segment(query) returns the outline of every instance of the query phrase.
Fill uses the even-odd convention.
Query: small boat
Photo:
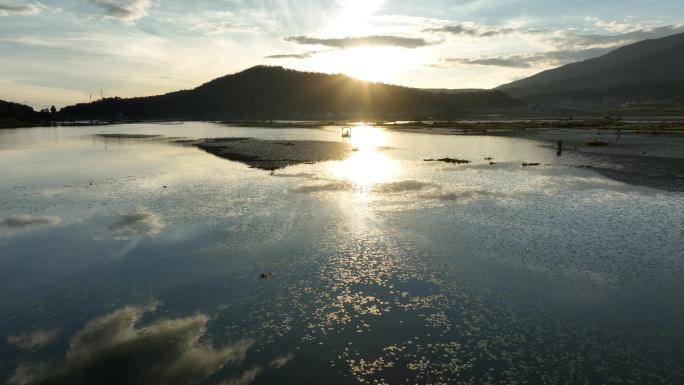
[[[351,128],[347,128],[342,130],[342,138],[351,138]]]

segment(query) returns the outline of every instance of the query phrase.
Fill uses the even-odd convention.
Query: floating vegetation
[[[658,123],[643,125],[638,125],[635,129],[635,133],[643,135],[651,135],[655,136],[664,135],[681,135],[684,131],[684,123],[678,122],[670,122],[666,123]]]
[[[222,124],[241,127],[254,128],[278,128],[291,129],[295,128],[314,129],[322,128],[327,125],[333,125],[337,123],[333,122],[290,122],[284,121],[262,120],[238,120],[234,121],[227,121],[219,122]]]
[[[96,137],[104,138],[109,139],[141,139],[139,140],[146,139],[157,139],[162,137],[159,135],[137,134],[97,134]]]
[[[527,120],[523,119],[515,121],[498,121],[484,122],[474,121],[470,122],[466,121],[438,121],[430,122],[416,121],[403,123],[393,123],[379,124],[382,126],[395,129],[421,129],[444,128],[474,133],[485,133],[489,131],[504,130],[550,129],[554,128],[577,129],[613,129],[627,126],[629,124],[617,118],[608,117],[604,119],[568,119],[546,120]]]
[[[585,142],[586,145],[592,147],[603,147],[608,146],[611,144],[608,142],[597,140],[592,140],[590,141]]]
[[[434,159],[424,159],[425,162],[442,162],[452,164],[469,164],[472,162],[468,160],[457,159],[453,158],[450,158],[446,157],[448,158]]]

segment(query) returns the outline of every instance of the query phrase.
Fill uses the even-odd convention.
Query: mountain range
[[[684,104],[684,34],[678,34],[659,39],[647,40],[619,48],[603,56],[545,71],[531,77],[500,86],[497,89],[528,102],[549,106],[560,105],[589,108],[599,106],[616,106],[630,104]]]

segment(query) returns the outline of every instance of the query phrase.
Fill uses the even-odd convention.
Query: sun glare
[[[342,5],[342,11],[341,16],[349,18],[360,17],[366,17],[371,16],[377,12],[381,6],[384,0],[346,0],[341,3]]]
[[[421,60],[419,56],[405,49],[392,47],[359,47],[349,49],[330,52],[311,59],[312,67],[331,73],[342,73],[357,79],[376,82],[391,82],[393,76],[407,71],[419,65]]]
[[[364,125],[358,125],[352,129],[351,134],[352,132],[351,144],[360,152],[376,152],[378,148],[386,145],[387,138],[385,134],[381,129]]]
[[[395,75],[405,72],[422,64],[422,58],[412,50],[389,46],[359,46],[333,50],[316,55],[307,62],[310,68],[330,73],[342,73],[358,79],[376,82],[390,82]],[[337,36],[360,37],[375,35],[392,34],[381,28],[374,18],[385,2],[384,0],[338,0],[339,10],[337,14],[321,31],[322,35],[333,37]]]
[[[346,160],[341,162],[337,162],[332,165],[332,173],[339,178],[345,179],[354,184],[359,191],[367,191],[377,184],[389,181],[396,173],[398,168],[396,162],[384,154],[377,152],[363,152],[359,151]]]
[[[344,161],[336,162],[331,165],[331,170],[333,174],[339,178],[345,179],[356,185],[359,190],[366,191],[370,189],[376,184],[391,180],[398,173],[398,166],[396,161],[382,153],[382,147],[387,145],[387,137],[382,129],[361,125],[353,128],[352,133],[351,143],[355,151],[351,157]]]
[[[400,55],[397,49],[375,48],[358,48],[350,50],[344,53],[346,57],[343,61],[345,68],[344,72],[350,76],[363,80],[372,81],[380,81],[400,70],[391,64],[401,63]]]
[[[342,34],[349,35],[351,30],[356,35],[368,33],[371,26],[370,19],[379,9],[383,2],[382,0],[344,0],[339,3],[340,7],[339,13],[325,28],[324,32],[330,34]]]

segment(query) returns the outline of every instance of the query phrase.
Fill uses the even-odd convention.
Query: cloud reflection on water
[[[283,367],[288,364],[288,363],[294,359],[294,354],[290,353],[286,355],[275,359],[269,363],[269,366],[274,369],[278,369]]]
[[[124,214],[119,221],[111,225],[108,229],[111,233],[113,238],[117,240],[128,240],[136,237],[145,236],[153,236],[158,234],[165,226],[158,214],[145,211],[137,211],[125,214]]]
[[[235,377],[227,381],[221,383],[218,385],[245,385],[249,384],[263,371],[262,367],[257,366],[242,373],[242,374]]]
[[[203,341],[209,317],[203,314],[182,318],[157,321],[148,325],[138,325],[144,315],[156,310],[156,305],[142,306],[128,306],[90,321],[71,338],[70,346],[63,359],[57,361],[20,364],[7,383],[12,385],[43,384],[112,384],[143,385],[198,384],[227,365],[242,361],[248,351],[254,344],[253,340],[245,339],[217,349],[207,341]]]
[[[60,328],[53,328],[55,329],[43,330],[36,330],[32,332],[20,335],[12,335],[7,338],[7,342],[12,345],[16,346],[27,351],[33,351],[39,348],[47,345],[53,342],[57,338]]]
[[[0,222],[0,237],[10,237],[19,233],[28,232],[38,228],[57,226],[62,223],[62,219],[57,216],[34,216],[26,214],[18,214],[7,218]]]

